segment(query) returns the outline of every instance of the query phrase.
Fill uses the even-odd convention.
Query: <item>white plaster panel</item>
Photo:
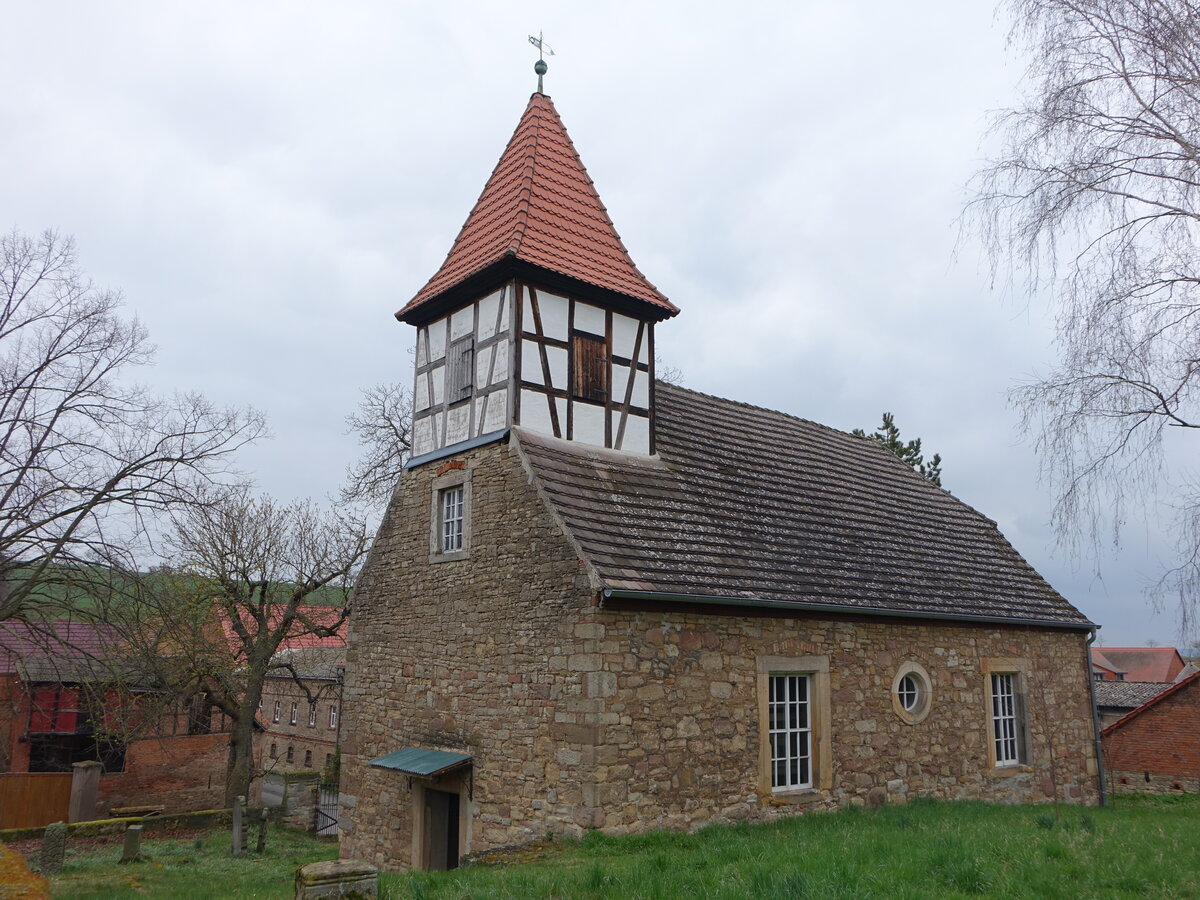
[[[654,324],[646,323],[646,332],[644,335],[637,362],[645,364],[649,364],[650,357],[649,354],[650,340]]]
[[[418,456],[434,450],[432,426],[432,416],[427,416],[416,420],[414,424],[413,447],[413,455]]]
[[[612,395],[611,399],[615,402],[624,402],[630,370],[629,367],[615,363],[611,365],[611,383]]]
[[[559,425],[562,436],[565,437],[567,429],[567,419],[568,401],[564,398],[556,398],[554,401],[557,411]]]
[[[629,414],[626,420],[625,431],[620,449],[629,452],[649,454],[649,418]]]
[[[444,358],[446,346],[445,338],[447,325],[446,319],[442,319],[430,324],[427,328],[429,362],[433,362]]]
[[[576,302],[575,306],[573,326],[576,330],[589,332],[601,336],[606,335],[605,314],[604,309],[580,302]]]
[[[419,411],[429,408],[430,404],[428,385],[428,380],[425,374],[423,373],[416,377],[416,381],[414,393],[414,410]]]
[[[547,337],[565,341],[568,336],[568,320],[569,302],[566,298],[538,290],[537,295],[543,330],[543,334]],[[531,322],[526,325],[528,330],[534,329]]]
[[[566,349],[555,347],[547,347],[546,349],[551,377],[551,383],[553,387],[566,390],[567,385],[568,355]]]
[[[521,346],[522,359],[521,364],[521,376],[522,380],[537,384],[543,384],[544,380],[540,357],[537,343],[523,338]]]
[[[495,363],[492,372],[491,384],[503,383],[508,379],[509,369],[510,342],[505,338],[496,343],[494,351],[495,355]],[[485,384],[481,380],[479,384]]]
[[[605,446],[605,421],[606,411],[604,407],[576,402],[573,408],[573,419],[572,440],[602,447]]]
[[[486,413],[480,434],[489,433],[505,427],[507,420],[507,408],[508,402],[507,389],[502,389],[491,393],[487,397]]]
[[[513,292],[506,288],[502,292],[500,319],[500,331],[506,331],[510,329],[511,314],[512,308]]]
[[[438,449],[444,446],[443,437],[443,424],[444,414],[440,412],[434,412],[431,417],[432,423],[432,449]]]
[[[443,404],[446,372],[446,365],[441,365],[433,368],[427,373],[432,383],[432,405],[437,406]]]
[[[649,377],[648,373],[635,370],[634,375],[635,379],[634,384],[634,389],[631,398],[631,404],[638,407],[649,408]]]
[[[613,313],[613,339],[612,354],[630,359],[633,355],[639,320],[616,313]]]
[[[474,305],[472,304],[453,313],[450,320],[450,340],[453,341],[473,333],[474,325]]]
[[[416,366],[421,366],[428,362],[428,336],[426,327],[420,327],[417,332],[416,349]]]
[[[552,399],[547,395],[528,390],[521,390],[521,400],[520,425],[553,437],[554,432],[550,418],[549,403]],[[560,426],[565,423],[565,419],[560,417]]]
[[[450,409],[447,414],[446,446],[470,438],[469,428],[470,410],[470,403],[464,403]]]
[[[475,359],[476,371],[474,385],[482,387],[486,386],[490,383],[489,378],[489,374],[492,362],[496,353],[496,348],[493,346],[477,351],[474,355]]]
[[[479,320],[478,339],[482,340],[494,334],[496,330],[497,309],[502,297],[502,292],[498,291],[483,298],[478,302]]]
[[[470,437],[476,437],[483,433],[482,431],[484,410],[485,403],[483,397],[477,397],[472,400],[474,407],[473,417],[474,427]]]
[[[522,331],[530,333],[536,333],[536,327],[532,312],[532,307],[528,288],[523,293]]]

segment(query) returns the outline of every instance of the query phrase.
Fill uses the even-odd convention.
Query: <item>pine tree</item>
[[[921,452],[922,443],[920,438],[906,442],[901,439],[899,429],[895,424],[893,414],[884,411],[881,425],[873,434],[867,435],[863,429],[854,429],[852,433],[857,436],[868,438],[881,444],[925,478],[935,484],[941,487],[941,454],[935,454],[927,464]]]

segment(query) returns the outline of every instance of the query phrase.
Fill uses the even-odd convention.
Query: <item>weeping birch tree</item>
[[[1098,552],[1121,539],[1122,527],[1135,507],[1165,495],[1174,511],[1179,557],[1157,585],[1162,594],[1179,600],[1183,633],[1193,632],[1200,593],[1200,485],[1170,463],[1169,449],[1194,459],[1200,446],[1200,7],[1196,0],[1013,0],[1014,40],[1029,50],[1027,103],[1000,116],[997,127],[1004,140],[1003,154],[979,174],[972,208],[998,270],[1011,264],[1027,277],[1030,291],[1049,291],[1057,310],[1057,364],[1050,371],[1017,389],[1013,395],[1054,492],[1053,521],[1062,542],[1074,550]]]

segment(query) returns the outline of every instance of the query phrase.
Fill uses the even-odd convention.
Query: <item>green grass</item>
[[[713,826],[691,834],[661,833],[612,838],[598,833],[565,845],[561,854],[550,860],[505,868],[469,867],[454,872],[384,876],[385,896],[389,898],[653,898],[962,898],[985,897],[1026,898],[1179,898],[1200,896],[1200,855],[1195,849],[1200,829],[1200,803],[1194,797],[1122,801],[1118,807],[1100,810],[1065,806],[1056,822],[1052,808],[918,801],[907,806],[813,814],[765,825]]]
[[[580,841],[559,842],[544,860],[509,866],[478,865],[446,873],[384,874],[380,895],[388,900],[407,898],[620,898],[898,898],[1183,898],[1200,896],[1200,857],[1195,848],[1200,830],[1200,797],[1182,797],[1122,799],[1116,807],[1105,809],[1063,807],[1057,820],[1051,807],[917,801],[906,806],[812,814],[763,825],[714,826],[692,833],[651,833],[617,838],[593,832]],[[64,872],[51,880],[54,898],[291,898],[296,867],[336,856],[336,846],[296,832],[275,830],[264,857],[230,858],[228,832],[219,829],[198,840],[146,840],[147,861],[119,866],[120,843],[70,850]]]
[[[293,898],[296,867],[337,856],[337,844],[283,828],[270,831],[266,852],[258,857],[253,851],[257,828],[249,829],[249,851],[243,858],[230,857],[230,835],[227,829],[214,830],[201,837],[187,840],[146,838],[143,842],[143,862],[120,865],[121,842],[72,848],[69,842],[63,873],[50,879],[52,898],[133,898],[156,897],[177,900],[225,900],[229,898]]]

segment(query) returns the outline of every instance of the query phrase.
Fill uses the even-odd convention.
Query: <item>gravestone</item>
[[[63,864],[67,835],[67,824],[62,822],[56,822],[46,827],[44,831],[39,860],[39,867],[41,875],[54,875],[61,871]]]
[[[378,868],[359,860],[342,859],[309,864],[299,868],[296,877],[296,900],[324,900],[328,898],[353,898],[357,900],[367,900],[378,897]]]
[[[122,855],[120,862],[124,863],[137,862],[141,860],[141,853],[140,853],[142,833],[143,828],[142,825],[131,825],[126,828],[124,839],[124,843]]]

